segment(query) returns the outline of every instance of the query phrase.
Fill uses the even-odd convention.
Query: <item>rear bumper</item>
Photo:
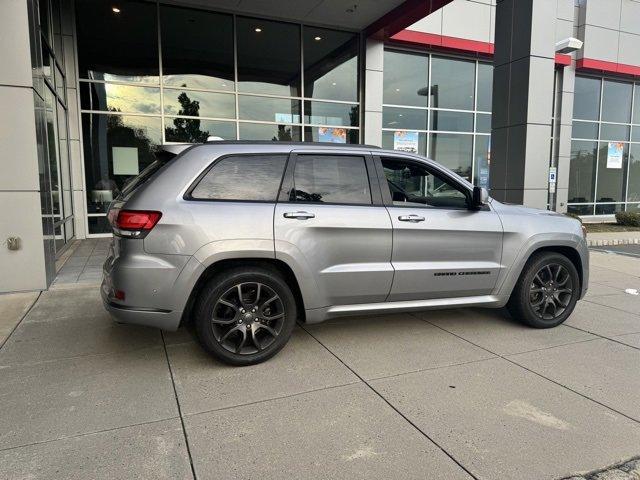
[[[182,316],[183,311],[167,311],[156,309],[144,309],[119,305],[109,300],[107,292],[105,290],[103,281],[103,288],[101,288],[101,293],[104,307],[116,322],[121,323],[146,326],[159,328],[168,331],[174,331],[178,329]]]

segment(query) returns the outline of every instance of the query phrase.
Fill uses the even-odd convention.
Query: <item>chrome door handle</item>
[[[283,216],[286,218],[302,220],[310,219],[311,218],[315,218],[315,214],[303,211],[299,211],[295,212],[285,212]]]
[[[403,215],[398,217],[399,221],[415,223],[425,221],[425,218],[421,216],[417,215]]]

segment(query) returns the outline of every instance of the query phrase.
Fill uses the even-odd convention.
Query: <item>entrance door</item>
[[[433,165],[412,158],[389,156],[377,159],[379,172],[383,172],[387,182],[382,182],[383,194],[393,225],[393,245],[392,264],[395,270],[395,276],[388,300],[393,301],[472,296],[490,294],[494,287],[501,268],[502,239],[503,231],[499,217],[489,206],[479,209],[469,209],[472,191],[470,187]]]
[[[315,308],[333,305],[378,302],[384,301],[390,291],[393,275],[391,264],[392,228],[388,212],[382,203],[373,161],[368,152],[360,153],[338,150],[330,153],[297,152],[292,154],[284,181],[285,200],[278,203],[275,210],[274,229],[277,257],[292,265],[300,282],[305,282],[305,301],[310,298],[313,305],[305,304],[305,308]],[[308,295],[310,284],[316,285]]]

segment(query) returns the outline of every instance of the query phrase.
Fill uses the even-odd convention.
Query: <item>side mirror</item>
[[[488,203],[489,197],[488,191],[484,188],[477,186],[473,187],[473,203],[476,207],[485,205]]]

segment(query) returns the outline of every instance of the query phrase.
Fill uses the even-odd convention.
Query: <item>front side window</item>
[[[460,187],[449,180],[432,172],[425,167],[416,163],[397,159],[383,158],[382,163],[394,206],[401,206],[414,205],[431,207],[452,208],[467,208],[467,196]]]
[[[249,156],[235,156],[224,158],[217,162],[200,181],[191,193],[191,198],[205,200],[252,201],[275,201],[277,196],[287,157],[286,155],[251,155]]]
[[[302,155],[297,158],[294,174],[294,188],[291,194],[291,200],[301,202],[324,203],[359,204],[371,204],[372,200],[364,157],[354,156],[308,155]]]

